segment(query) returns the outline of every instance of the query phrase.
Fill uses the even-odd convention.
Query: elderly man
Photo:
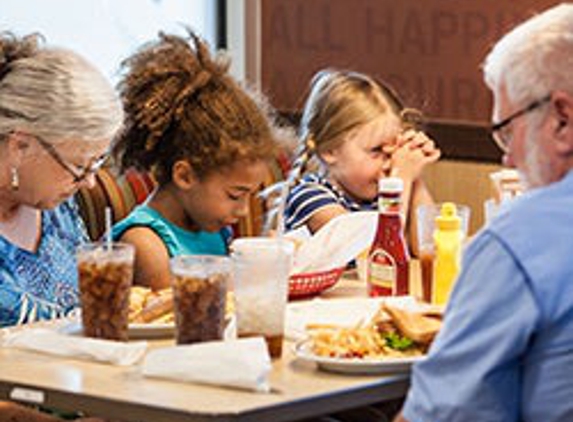
[[[443,329],[432,347],[428,358],[414,368],[411,387],[401,415],[395,421],[423,422],[536,421],[542,422],[573,421],[573,281],[573,4],[562,4],[534,17],[512,30],[497,43],[485,61],[485,80],[494,95],[492,135],[505,154],[503,162],[518,169],[529,189],[477,235],[466,251],[463,268],[450,301]]]

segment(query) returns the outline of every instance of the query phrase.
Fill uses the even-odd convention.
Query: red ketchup
[[[400,178],[382,178],[379,183],[378,209],[379,213],[377,231],[368,255],[368,291],[371,296],[407,295],[409,291],[409,262],[410,258],[404,237],[401,213],[403,182]]]

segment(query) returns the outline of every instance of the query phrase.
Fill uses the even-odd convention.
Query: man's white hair
[[[496,43],[492,50],[486,58],[484,65],[484,80],[493,92],[498,93],[503,86],[510,101],[517,104],[524,104],[541,98],[554,90],[563,90],[573,95],[573,3],[563,3],[537,15],[517,26]]]

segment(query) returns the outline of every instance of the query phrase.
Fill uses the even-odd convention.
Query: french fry
[[[306,326],[311,342],[312,351],[318,356],[348,358],[360,358],[373,359],[387,357],[403,357],[421,355],[425,352],[428,343],[439,328],[441,321],[403,310],[394,313],[395,308],[387,309],[383,304],[376,314],[368,321],[360,321],[352,327],[344,327],[331,324],[310,324]],[[386,337],[390,332],[404,335],[414,341],[421,340],[420,344],[415,343],[404,350],[397,350],[389,346]],[[421,319],[430,321],[432,332],[429,337],[421,335],[421,331],[413,331],[411,322],[416,322]],[[405,317],[410,325],[406,324],[407,332],[403,331],[404,326],[403,321]],[[417,334],[412,338],[406,335],[412,333]],[[399,322],[395,316],[399,316]]]

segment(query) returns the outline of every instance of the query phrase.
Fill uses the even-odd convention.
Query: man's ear
[[[179,188],[183,190],[188,190],[192,188],[199,181],[193,169],[189,163],[185,160],[179,160],[174,163],[172,170],[172,180],[175,185]]]
[[[555,114],[554,119],[554,123],[553,134],[556,141],[556,145],[557,151],[565,155],[573,155],[573,97],[562,91],[555,91],[552,95],[552,102]]]

